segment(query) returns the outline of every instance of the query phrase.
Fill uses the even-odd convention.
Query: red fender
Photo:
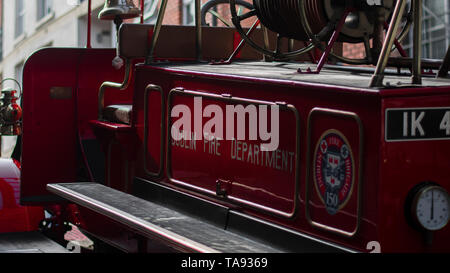
[[[42,207],[27,207],[21,206],[19,202],[20,198],[20,163],[14,159],[4,158],[0,158],[0,233],[11,232],[20,232],[37,230],[38,228],[39,221],[43,219],[44,215]]]

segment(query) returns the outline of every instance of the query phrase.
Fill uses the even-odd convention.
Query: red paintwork
[[[22,110],[20,106],[17,104],[15,103],[11,105],[12,109],[13,109],[12,114],[13,112],[13,118],[12,118],[15,122],[20,120],[22,116]]]
[[[424,237],[419,232],[413,229],[404,221],[403,212],[405,197],[404,192],[408,191],[418,183],[426,181],[432,181],[438,183],[448,191],[450,190],[450,174],[447,169],[450,164],[450,142],[446,140],[431,141],[401,142],[387,143],[381,141],[379,158],[380,166],[380,190],[383,194],[379,194],[380,210],[390,212],[382,214],[380,231],[381,243],[394,251],[409,251],[414,252],[418,251],[431,250],[443,252],[449,252],[450,232],[449,226],[439,231],[433,233],[433,247],[424,248],[421,238]],[[390,108],[427,107],[441,107],[450,105],[450,96],[448,87],[444,95],[445,88],[424,88],[422,94],[416,93],[410,97],[394,96],[387,92],[387,98],[383,99],[382,109]],[[382,115],[382,121],[385,115],[383,110]],[[381,129],[384,136],[384,126]],[[398,89],[397,94],[402,91]],[[441,94],[432,94],[438,92]]]
[[[124,71],[115,71],[110,67],[115,51],[87,49],[48,49],[38,52],[27,61],[24,74],[24,91],[23,144],[22,201],[47,194],[45,184],[76,181],[77,169],[83,162],[79,139],[97,137],[102,143],[107,160],[106,184],[124,191],[131,191],[131,177],[136,176],[162,183],[285,227],[364,252],[369,241],[379,241],[384,252],[435,251],[449,251],[450,227],[436,233],[433,245],[429,248],[424,245],[422,235],[407,224],[403,212],[404,200],[411,187],[422,181],[434,180],[450,192],[450,174],[446,172],[450,159],[450,141],[434,141],[395,143],[384,143],[384,110],[389,107],[429,107],[448,106],[450,102],[450,87],[386,90],[382,91],[317,84],[201,73],[139,65],[135,70],[135,77],[127,91],[107,90],[105,104],[133,103],[133,121],[131,126],[127,126],[95,121],[97,116],[97,91],[103,80],[122,82]],[[154,91],[149,96],[149,130],[148,149],[144,152],[144,89],[149,83],[161,85],[167,102],[169,90],[177,87],[209,94],[230,94],[234,97],[262,100],[272,102],[284,101],[294,106],[299,114],[300,135],[295,135],[295,116],[289,112],[282,113],[280,149],[295,151],[295,138],[299,139],[300,147],[296,156],[299,161],[298,180],[298,196],[293,196],[296,181],[294,172],[283,172],[275,168],[264,168],[229,159],[232,142],[224,140],[220,157],[183,148],[168,142],[160,143],[161,117],[166,131],[167,119],[161,116],[160,95]],[[362,218],[360,230],[354,238],[347,238],[314,228],[307,221],[305,215],[305,178],[307,157],[312,158],[317,139],[328,129],[336,129],[343,133],[350,143],[355,161],[355,180],[362,167]],[[355,227],[357,189],[356,185],[349,202],[335,217],[326,213],[315,191],[311,188],[311,216],[314,221],[348,231]],[[313,117],[311,153],[307,155],[307,118],[314,107],[319,107],[354,112],[361,118],[364,133],[363,160],[359,162],[359,134],[354,120],[321,114]],[[119,243],[125,248],[123,227],[107,222],[111,229],[105,230],[106,219],[84,212],[80,226],[106,240]],[[72,100],[51,100],[47,92],[51,86],[70,86],[74,89]],[[220,199],[214,196],[216,179],[223,179],[231,197],[245,199],[246,203]],[[172,168],[171,176],[185,184],[168,179],[167,153],[162,163],[159,158],[161,149],[166,150],[171,144]],[[192,105],[192,100],[183,96],[175,95],[172,102]],[[299,199],[295,217],[289,219],[279,214],[291,214],[295,197]],[[143,155],[147,157],[146,170],[155,173],[163,166],[163,176],[157,177],[145,172]],[[204,107],[213,101],[204,97]],[[197,141],[197,149],[203,149],[202,141]],[[272,210],[268,211],[261,210],[261,205]],[[314,187],[311,176],[309,186]]]
[[[239,199],[244,203],[250,203],[254,206],[262,206],[278,214],[290,215],[294,213],[294,204],[296,183],[295,178],[295,158],[296,144],[295,137],[296,119],[294,113],[288,110],[281,110],[280,115],[280,131],[287,131],[292,130],[293,134],[285,134],[281,136],[278,152],[263,153],[259,147],[260,141],[221,141],[218,149],[212,146],[211,142],[196,140],[195,150],[192,142],[187,141],[188,148],[182,147],[186,143],[178,141],[171,142],[172,171],[170,176],[175,180],[198,187],[215,194],[216,188],[215,180],[230,181],[227,189],[228,197]],[[193,96],[172,95],[172,105],[182,104],[189,105],[193,114]],[[203,109],[211,104],[219,105],[225,114],[225,106],[231,102],[220,102],[215,99],[204,97],[202,101]],[[234,103],[245,105],[249,104],[238,101]],[[261,183],[261,181],[274,181],[270,183]],[[252,153],[248,152],[251,147]],[[173,117],[173,121],[178,119]]]
[[[59,49],[44,49],[37,52],[28,59],[24,67],[23,100],[23,108],[28,109],[23,112],[23,142],[22,165],[22,180],[21,197],[24,204],[33,204],[46,202],[48,194],[44,185],[53,182],[76,181],[78,168],[83,164],[83,155],[79,145],[80,139],[93,138],[94,134],[89,122],[97,117],[98,90],[102,82],[106,80],[119,82],[123,80],[124,70],[115,70],[110,63],[115,56],[115,50],[109,49],[79,49],[61,48]],[[124,91],[112,90],[106,90],[105,101],[107,105],[113,102],[131,103],[132,94],[131,87]],[[49,93],[50,87],[72,87],[72,95],[71,99],[51,99]]]
[[[380,127],[374,126],[365,127],[366,143],[364,147],[365,151],[364,194],[363,219],[360,231],[354,239],[348,239],[312,228],[306,221],[304,204],[305,186],[306,125],[309,112],[315,107],[322,107],[357,112],[365,124],[381,124],[381,99],[378,93],[372,91],[354,90],[331,86],[327,87],[316,85],[258,79],[251,79],[202,73],[196,73],[146,67],[138,67],[137,76],[137,86],[144,86],[149,83],[161,85],[166,93],[175,87],[183,87],[187,90],[195,90],[210,93],[221,94],[225,93],[230,94],[234,97],[239,97],[276,102],[283,101],[295,106],[300,116],[300,146],[299,197],[300,201],[296,217],[291,220],[282,218],[244,206],[237,208],[245,212],[282,225],[354,248],[365,250],[366,244],[370,241],[378,240],[377,227],[379,212],[376,208],[377,200],[377,180],[378,162],[376,157],[367,155],[377,154],[377,147],[380,137]],[[265,205],[271,203],[274,208],[279,207],[274,197],[265,202],[269,196],[279,196],[278,192],[290,192],[293,188],[293,174],[287,180],[279,170],[270,171],[252,168],[248,165],[211,159],[207,157],[194,156],[187,150],[178,149],[173,151],[179,159],[172,164],[179,167],[184,158],[186,169],[193,164],[201,166],[202,173],[195,171],[191,175],[197,178],[194,183],[207,184],[212,188],[219,174],[227,173],[227,178],[237,181],[243,181],[266,189],[267,195],[263,197],[259,196],[259,200]],[[355,209],[354,204],[350,204],[345,207],[346,215],[341,215],[330,220],[329,215],[317,213],[312,216],[315,221],[326,223],[349,231],[353,228]],[[349,121],[336,119],[332,125],[342,130],[350,141],[357,161],[357,128],[355,135],[356,139],[349,136],[356,128],[345,124]],[[295,129],[286,117],[285,127],[281,127],[281,138],[295,135]],[[142,93],[139,91],[135,104],[138,117],[142,115]],[[280,144],[294,146],[293,139],[286,139]],[[138,167],[135,174],[151,179]],[[164,178],[163,182],[173,186],[178,186]],[[158,154],[148,154],[151,159],[158,158]],[[314,202],[313,207],[319,207],[321,203]],[[151,133],[155,139],[159,132]],[[354,194],[350,202],[354,202],[356,194]],[[317,128],[321,135],[323,128]],[[350,223],[346,222],[346,218],[352,219]],[[218,200],[210,195],[211,200]],[[259,193],[253,188],[254,194]],[[312,196],[316,195],[312,189]],[[141,135],[138,126],[138,135]],[[143,78],[144,84],[139,80]],[[138,162],[137,166],[143,165]],[[189,174],[186,170],[185,176]],[[375,204],[369,206],[365,204]]]
[[[13,232],[21,232],[37,230],[39,221],[43,219],[43,210],[39,207],[24,207],[19,204],[20,194],[20,163],[12,159],[1,158],[0,161],[0,233]]]
[[[105,154],[105,163],[108,170],[105,174],[105,184],[113,188],[126,192],[131,192],[132,188],[131,189],[132,178],[130,170],[128,166],[132,162],[136,155],[135,149],[134,149],[136,141],[135,131],[133,127],[128,125],[103,122],[95,120],[89,121],[95,134],[102,143],[102,148]]]

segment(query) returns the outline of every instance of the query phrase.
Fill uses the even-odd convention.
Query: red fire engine
[[[450,47],[443,60],[421,59],[421,30],[422,0],[342,1],[320,0],[222,0],[212,0],[200,9],[200,0],[196,0],[195,26],[171,26],[162,24],[168,0],[162,0],[156,25],[124,23],[126,19],[140,17],[142,9],[128,1],[106,1],[99,19],[114,20],[118,29],[117,50],[91,48],[88,42],[87,48],[45,48],[36,52],[26,60],[23,74],[22,117],[16,101],[19,94],[10,90],[2,91],[2,135],[21,135],[13,159],[0,161],[1,230],[6,232],[36,230],[43,207],[49,213],[39,226],[41,231],[61,242],[70,222],[99,244],[131,252],[449,252],[450,167]],[[365,58],[355,59],[342,56],[342,43],[364,44]],[[407,58],[400,44],[413,26],[414,58]],[[20,181],[20,207],[13,197]],[[217,15],[214,23],[208,23],[204,20],[211,13]],[[219,5],[225,5],[231,15],[230,24],[223,10]],[[13,224],[21,226],[7,230],[2,227]]]

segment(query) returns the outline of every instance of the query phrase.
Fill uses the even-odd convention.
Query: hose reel
[[[349,43],[363,43],[366,50],[366,59],[352,59],[330,53],[334,57],[343,62],[355,64],[369,64],[373,62],[372,55],[377,55],[383,42],[383,30],[389,25],[396,0],[363,0],[359,1],[335,0],[253,0],[254,9],[244,15],[237,15],[236,8],[236,0],[230,0],[230,11],[232,15],[232,22],[243,39],[254,48],[264,54],[277,58],[287,58],[304,53],[315,47],[323,50],[322,42],[327,41],[335,30],[339,21],[346,16],[337,41]],[[241,21],[254,15],[265,27],[285,38],[312,42],[312,44],[296,51],[282,53],[277,50],[272,51],[255,43],[243,30]],[[399,42],[406,37],[412,22],[412,4],[411,7],[405,16],[402,29],[396,37]],[[372,45],[369,43],[372,38]]]

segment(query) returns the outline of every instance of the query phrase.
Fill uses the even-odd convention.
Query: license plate
[[[386,141],[403,141],[426,140],[439,140],[450,139],[450,107],[440,107],[438,108],[412,108],[390,109],[386,109],[385,136]]]

